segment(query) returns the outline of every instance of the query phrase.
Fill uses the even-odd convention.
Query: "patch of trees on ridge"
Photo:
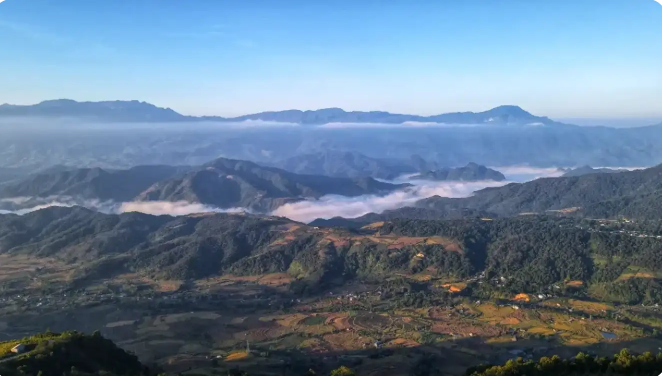
[[[42,376],[83,375],[134,376],[149,375],[149,370],[138,361],[137,357],[122,350],[111,341],[102,337],[98,332],[88,335],[73,331],[61,333],[42,333],[19,340],[0,343],[0,374],[4,376],[9,375],[27,375]],[[25,345],[24,352],[19,354],[12,353],[8,350],[19,344]]]
[[[555,376],[559,375],[576,376],[621,375],[656,375],[662,368],[662,352],[656,356],[648,352],[641,355],[633,355],[627,349],[623,349],[612,357],[594,357],[581,353],[572,359],[562,359],[557,356],[542,358],[538,361],[524,361],[520,358],[508,362],[500,366],[480,366],[468,370],[466,376],[518,376],[522,375],[533,376]]]

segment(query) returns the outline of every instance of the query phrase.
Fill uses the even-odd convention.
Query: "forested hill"
[[[457,220],[397,220],[373,224],[357,230],[315,228],[281,218],[236,214],[215,214],[178,217],[154,216],[136,213],[109,215],[75,207],[43,209],[23,216],[0,215],[0,254],[53,259],[73,266],[70,283],[80,285],[130,272],[141,274],[150,279],[169,280],[199,279],[227,274],[238,275],[261,275],[271,273],[288,273],[301,288],[319,288],[357,278],[381,280],[387,276],[427,273],[436,278],[468,279],[481,273],[490,278],[504,277],[507,291],[541,292],[569,280],[578,281],[601,299],[625,302],[662,302],[662,290],[657,281],[657,271],[662,270],[662,221],[633,223],[585,221],[545,216],[530,216],[492,220],[471,219]],[[638,270],[651,278],[624,278]],[[484,290],[487,285],[475,285],[476,290]]]
[[[411,179],[423,180],[446,181],[475,181],[486,180],[503,181],[507,178],[500,172],[475,163],[470,163],[465,166],[454,168],[445,168],[433,170],[428,170],[412,177]]]
[[[29,197],[39,197],[43,198],[59,196],[79,197],[85,199],[111,200],[118,201],[130,201],[150,186],[157,182],[174,176],[191,169],[191,167],[177,166],[154,165],[152,166],[139,166],[124,170],[109,170],[98,168],[82,168],[54,169],[29,176],[20,181],[3,186],[0,190],[0,198]]]
[[[630,376],[639,375],[656,375],[662,368],[662,352],[655,355],[650,352],[638,355],[630,353],[627,349],[623,349],[612,357],[595,357],[582,353],[571,359],[562,359],[558,356],[544,357],[537,361],[530,360],[525,361],[520,358],[508,361],[506,364],[498,366],[484,366],[468,369],[466,376],[516,376],[520,375],[535,376],[588,376],[617,375]]]
[[[392,180],[405,173],[414,173],[419,171],[413,158],[410,160],[402,160],[390,161],[383,159],[373,158],[357,152],[327,150],[323,152],[295,156],[272,164],[276,167],[299,174],[322,175],[333,177],[347,177],[352,178],[365,177]],[[424,164],[428,163],[423,161]]]
[[[33,207],[56,200],[81,204],[91,200],[104,202],[147,201],[186,201],[190,203],[199,203],[219,208],[247,208],[260,212],[268,212],[283,204],[312,197],[317,198],[329,194],[334,194],[352,197],[367,194],[380,194],[409,186],[405,184],[392,184],[381,182],[369,177],[345,178],[298,174],[275,168],[262,166],[248,161],[219,158],[201,166],[139,166],[124,170],[107,170],[99,168],[79,168],[57,169],[29,176],[20,181],[8,183],[0,188],[1,209],[14,210]]]
[[[422,200],[416,203],[416,207],[430,209],[441,213],[461,209],[469,209],[501,216],[511,216],[526,213],[545,213],[551,211],[559,211],[566,214],[573,213],[586,217],[603,218],[611,218],[623,216],[645,219],[657,219],[662,217],[662,203],[659,199],[662,195],[662,165],[647,169],[609,174],[592,174],[576,177],[544,178],[521,184],[514,183],[502,187],[482,189],[469,198],[445,198],[437,196]]]
[[[269,211],[285,203],[312,197],[317,198],[329,194],[334,194],[353,197],[365,194],[375,194],[388,192],[408,186],[404,184],[392,184],[380,182],[368,177],[351,179],[329,177],[317,175],[300,175],[275,168],[265,167],[246,161],[219,158],[181,176],[155,183],[136,199],[143,201],[184,201],[201,203],[221,208],[245,207],[262,212]]]
[[[97,332],[92,335],[86,335],[76,332],[54,333],[48,332],[20,339],[0,342],[0,374],[4,376],[32,375],[51,376],[74,375],[135,376],[149,375],[149,370],[140,363],[136,356],[129,354],[115,345],[112,341],[104,338]],[[14,354],[10,350],[19,343],[25,346],[25,352],[19,355]]]

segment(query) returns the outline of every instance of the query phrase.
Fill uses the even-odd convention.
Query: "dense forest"
[[[0,374],[4,376],[32,375],[37,376],[88,375],[129,376],[150,375],[149,370],[141,364],[135,356],[128,353],[118,347],[111,341],[102,337],[98,332],[88,335],[76,332],[52,333],[47,332],[18,340],[4,342],[0,342]],[[9,350],[20,344],[25,346],[24,352],[17,355]]]
[[[356,229],[324,228],[311,227],[282,218],[237,214],[214,214],[182,217],[154,216],[136,213],[109,215],[75,207],[45,209],[22,216],[0,215],[0,254],[26,254],[38,257],[51,257],[76,266],[71,283],[80,284],[130,271],[137,272],[154,279],[197,279],[224,274],[243,275],[261,275],[269,273],[289,273],[295,280],[292,287],[296,293],[313,292],[350,280],[382,281],[395,275],[410,276],[424,272],[435,278],[475,281],[479,275],[489,284],[470,283],[466,293],[482,297],[499,295],[505,292],[556,293],[589,294],[602,300],[625,303],[662,303],[662,290],[657,271],[662,269],[662,226],[660,221],[599,221],[550,216],[525,216],[497,219],[420,220],[400,219]],[[574,281],[572,289],[567,286],[568,281]]]
[[[511,216],[523,213],[544,213],[556,210],[572,209],[572,215],[590,218],[616,218],[624,216],[641,219],[660,219],[659,197],[662,190],[662,165],[647,169],[609,174],[601,173],[571,177],[551,178],[543,178],[520,184],[513,183],[502,187],[482,189],[469,198],[449,198],[436,196],[416,202],[416,207],[432,209],[443,215],[443,213],[460,209],[469,209],[493,213],[500,216]]]
[[[572,359],[562,359],[557,356],[542,358],[538,361],[524,361],[520,358],[513,360],[509,360],[506,364],[499,366],[484,366],[473,368],[467,371],[467,376],[555,376],[559,375],[576,376],[621,375],[638,375],[645,376],[658,374],[662,367],[662,352],[656,356],[648,352],[641,355],[634,355],[625,349],[611,357],[594,357],[581,353]]]

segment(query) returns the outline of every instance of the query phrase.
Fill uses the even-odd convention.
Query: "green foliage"
[[[82,374],[91,375],[108,375],[127,376],[147,374],[148,370],[142,366],[136,357],[127,353],[99,334],[89,336],[74,332],[46,333],[24,338],[18,341],[11,342],[29,345],[29,351],[18,356],[6,358],[0,365],[0,375],[24,374],[29,375],[56,376]]]
[[[466,375],[471,376],[517,376],[521,375],[536,376],[577,375],[591,376],[606,375],[653,375],[658,373],[662,366],[662,353],[655,356],[648,352],[641,355],[633,355],[626,349],[624,349],[610,358],[593,357],[580,352],[575,358],[568,360],[562,360],[556,355],[550,358],[544,357],[537,362],[531,361],[524,361],[520,358],[511,360],[500,366],[479,366],[467,370]]]
[[[417,206],[438,211],[442,213],[460,209],[469,209],[494,213],[501,216],[515,216],[521,213],[546,213],[550,210],[556,210],[570,208],[579,208],[573,215],[591,218],[617,218],[624,217],[642,219],[660,219],[662,192],[661,165],[648,169],[612,174],[593,174],[575,177],[548,179],[538,179],[522,184],[509,184],[502,187],[485,189],[468,198],[458,199],[445,198],[436,196],[419,202]]]
[[[283,231],[296,225],[283,218],[220,214],[206,216],[158,217],[135,213],[108,215],[80,208],[51,208],[20,216],[0,216],[0,252],[10,250],[37,256],[60,256],[63,261],[76,264],[74,283],[86,285],[91,281],[110,277],[129,270],[146,274],[156,279],[197,279],[221,274],[252,275],[287,271],[297,279],[289,286],[293,294],[313,295],[328,287],[352,280],[378,281],[382,285],[383,299],[392,299],[398,307],[423,307],[447,302],[449,297],[445,292],[436,290],[428,284],[397,287],[387,280],[396,275],[413,275],[423,272],[432,274],[433,278],[464,280],[484,273],[484,284],[472,283],[462,294],[471,294],[477,298],[497,298],[521,292],[562,294],[567,280],[582,280],[582,286],[566,293],[579,294],[585,289],[606,300],[625,303],[662,303],[662,288],[654,271],[662,270],[662,225],[660,221],[634,223],[600,222],[561,217],[537,216],[498,219],[424,220],[397,219],[380,226],[378,235],[368,230],[335,230],[325,233],[311,227],[302,226],[294,231]],[[639,270],[653,271],[647,278],[621,278],[626,273]],[[392,239],[405,238],[401,244],[369,240],[371,235]],[[409,241],[416,237],[437,237],[437,241],[425,242]]]
[[[334,370],[330,373],[330,376],[355,376],[355,373],[345,366],[342,366]]]

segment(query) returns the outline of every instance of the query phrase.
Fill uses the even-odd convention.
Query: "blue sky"
[[[294,0],[205,0],[185,1],[163,0],[5,0],[0,6],[0,103],[28,104],[56,98],[83,100],[139,99],[192,115],[234,115],[269,110],[341,107],[347,110],[383,110],[424,115],[453,111],[480,111],[503,104],[516,104],[540,116],[597,118],[662,117],[662,6],[653,0],[330,0],[326,1]]]

